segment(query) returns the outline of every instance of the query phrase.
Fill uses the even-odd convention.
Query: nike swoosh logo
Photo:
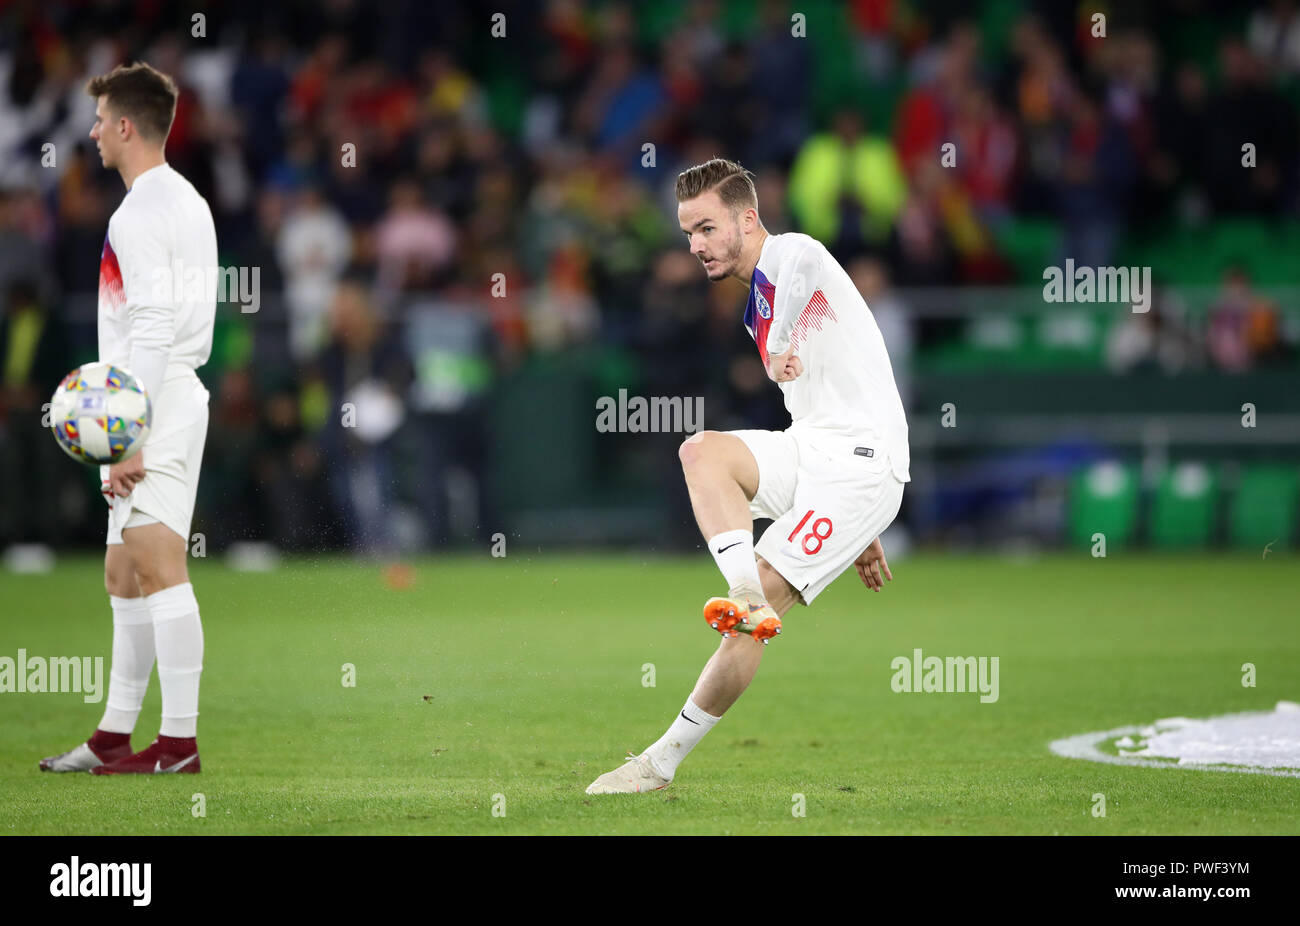
[[[173,765],[166,768],[162,768],[160,760],[156,760],[154,774],[165,773],[175,773],[192,762],[198,757],[197,752],[189,757]]]
[[[721,554],[735,546],[740,545],[744,541],[738,541],[721,549],[716,552],[719,554]]]
[[[681,713],[681,718],[685,719],[694,724],[699,725],[699,722],[693,720],[685,715],[684,710]]]

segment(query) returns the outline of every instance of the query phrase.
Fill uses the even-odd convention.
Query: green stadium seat
[[[639,39],[648,45],[658,44],[668,38],[683,22],[685,4],[680,0],[661,0],[655,4],[637,4],[633,10],[637,20]]]
[[[1160,479],[1156,490],[1150,524],[1150,539],[1153,546],[1163,549],[1207,547],[1213,539],[1217,493],[1217,479],[1213,470],[1202,462],[1184,462],[1167,469]]]
[[[1068,506],[1068,527],[1070,543],[1089,549],[1094,545],[1093,534],[1104,533],[1107,554],[1132,542],[1137,519],[1139,483],[1136,467],[1111,460],[1098,462],[1080,471],[1071,479]]]
[[[1235,493],[1231,502],[1229,518],[1229,539],[1233,547],[1262,550],[1271,543],[1273,551],[1292,547],[1295,536],[1297,499],[1300,488],[1300,478],[1295,466],[1257,464],[1244,467]]]
[[[1270,267],[1278,244],[1263,223],[1253,219],[1230,219],[1216,224],[1210,244],[1212,258],[1210,262],[1217,279],[1222,279],[1223,269],[1232,264],[1242,264],[1256,283],[1270,282]],[[1202,261],[1206,255],[1202,252]]]
[[[1030,285],[1043,286],[1043,270],[1055,261],[1062,234],[1060,224],[1050,220],[1017,218],[1012,217],[999,224],[995,231],[998,249],[1015,268],[1020,282]]]
[[[995,63],[1008,54],[1015,26],[1024,16],[1025,12],[1023,0],[985,0],[978,21],[981,34],[983,59],[987,63]]]

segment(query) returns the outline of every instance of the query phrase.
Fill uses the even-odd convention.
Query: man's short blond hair
[[[747,208],[757,209],[757,196],[752,173],[736,162],[721,158],[714,158],[679,173],[676,184],[676,200],[681,202],[695,198],[711,190],[715,191],[733,214]]]

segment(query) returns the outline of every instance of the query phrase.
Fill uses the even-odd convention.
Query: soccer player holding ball
[[[119,171],[128,192],[110,220],[100,259],[98,314],[99,360],[127,368],[143,385],[153,404],[152,426],[141,450],[119,463],[101,468],[102,490],[109,505],[105,575],[114,625],[111,673],[105,713],[90,740],[61,755],[40,761],[46,771],[90,771],[94,774],[200,772],[196,735],[203,638],[199,609],[186,569],[187,545],[208,421],[208,393],[194,371],[209,358],[213,338],[218,258],[214,224],[207,201],[165,161],[164,146],[176,111],[177,89],[171,78],[140,62],[89,80],[86,90],[96,101],[96,121],[91,131],[105,167]],[[162,699],[162,719],[159,737],[140,753],[133,752],[130,741],[156,660]]]
[[[588,786],[589,795],[659,790],[671,782],[681,761],[741,695],[755,675],[767,641],[780,632],[781,620],[797,601],[806,605],[851,565],[868,588],[879,592],[890,575],[879,536],[898,514],[910,463],[905,415],[886,348],[874,318],[849,277],[821,243],[803,233],[769,234],[760,220],[752,174],[734,162],[717,158],[680,173],[676,188],[679,225],[711,282],[734,277],[750,286],[744,322],[770,375],[781,389],[793,422],[786,431],[701,432],[684,441],[679,453],[696,521],[729,588],[728,596],[707,602],[704,619],[724,636],[679,715],[656,743]],[[755,545],[752,521],[761,516],[775,521]]]

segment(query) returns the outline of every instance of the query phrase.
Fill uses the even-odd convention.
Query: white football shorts
[[[850,567],[895,518],[901,505],[904,484],[893,474],[888,454],[874,439],[794,426],[785,431],[739,430],[726,432],[744,441],[758,464],[759,486],[750,506],[753,517],[774,519],[755,546],[755,551],[799,592],[804,604],[810,604],[833,580]]]
[[[161,522],[188,542],[209,417],[208,406],[209,393],[196,376],[184,376],[165,381],[160,397],[154,400],[151,428],[142,450],[146,474],[126,498],[111,495],[106,545],[121,544],[123,528]],[[101,484],[107,483],[109,467],[101,465]]]

